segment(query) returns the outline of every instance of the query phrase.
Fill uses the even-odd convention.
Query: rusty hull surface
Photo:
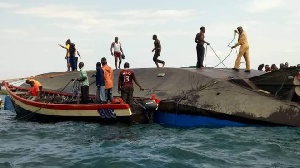
[[[145,89],[145,91],[139,91],[139,88],[135,85],[134,97],[149,97],[153,94],[162,101],[160,105],[159,110],[167,112],[170,110],[173,112],[185,111],[185,113],[197,114],[211,116],[223,116],[236,118],[236,120],[245,119],[262,122],[271,123],[278,125],[300,126],[300,110],[298,103],[286,102],[280,100],[273,96],[257,92],[251,89],[239,86],[229,81],[231,79],[246,79],[263,74],[264,72],[253,70],[248,74],[241,70],[237,72],[230,69],[208,68],[199,69],[191,68],[141,68],[137,69],[133,69],[139,82]],[[61,91],[72,78],[76,78],[80,72],[57,72],[38,75],[34,78],[41,82],[44,89]],[[95,78],[91,77],[96,71],[88,71],[90,86],[90,94],[95,94],[96,89],[95,82]],[[117,91],[117,81],[120,70],[114,70],[114,81],[113,96],[120,96]],[[72,82],[62,91],[67,92],[72,92]],[[162,78],[157,75],[162,73],[166,74]]]

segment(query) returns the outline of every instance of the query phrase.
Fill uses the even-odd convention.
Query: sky
[[[68,38],[75,44],[82,57],[79,61],[85,62],[85,70],[94,70],[96,64],[102,57],[106,57],[114,69],[114,58],[110,54],[110,46],[115,36],[119,37],[126,58],[123,62],[129,62],[132,68],[141,68],[156,67],[152,59],[153,55],[151,51],[154,47],[152,37],[156,33],[162,45],[161,59],[166,62],[166,67],[178,67],[195,66],[197,62],[195,37],[201,26],[206,26],[205,40],[209,42],[218,56],[214,54],[213,50],[208,46],[204,66],[213,67],[220,62],[218,57],[223,60],[231,51],[227,44],[234,38],[234,31],[238,26],[242,26],[247,34],[250,47],[250,55],[251,69],[257,69],[259,64],[279,64],[286,61],[291,65],[299,64],[300,44],[300,23],[299,0],[222,0],[187,0],[112,0],[108,1],[100,0],[89,0],[85,1],[75,0],[70,1],[52,0],[20,0],[8,1],[0,0],[0,80],[27,77],[49,72],[62,72],[67,70],[65,56],[65,50],[58,46],[58,42],[63,45]],[[223,63],[231,69],[237,56],[234,50]],[[245,64],[241,63],[241,68],[245,68]],[[223,68],[222,63],[218,68]],[[237,40],[237,36],[234,41],[233,45]]]

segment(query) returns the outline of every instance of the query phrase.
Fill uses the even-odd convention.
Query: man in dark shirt
[[[102,103],[101,104],[106,102],[105,95],[105,85],[104,76],[104,72],[101,66],[101,64],[102,63],[98,62],[96,64],[96,76],[95,74],[96,78],[97,94],[97,99],[98,103]]]
[[[197,68],[201,68],[205,67],[203,65],[205,50],[204,45],[205,42],[207,45],[211,45],[203,39],[206,37],[204,36],[205,32],[205,27],[202,26],[200,29],[200,33],[197,33],[195,38],[195,42],[197,43],[196,49],[197,53],[197,62],[196,66]]]
[[[134,92],[133,84],[132,80],[133,81],[139,86],[141,91],[145,90],[144,89],[139,83],[135,76],[134,72],[130,69],[129,68],[129,64],[127,61],[124,65],[124,69],[120,71],[119,77],[118,88],[118,93],[122,92],[121,93],[121,97],[125,102],[131,106],[132,105],[133,97],[133,90]]]
[[[155,63],[158,69],[159,67],[158,63],[161,63],[163,68],[165,64],[165,62],[163,61],[158,59],[158,58],[160,55],[161,50],[161,46],[160,42],[157,37],[157,35],[153,35],[153,38],[152,38],[154,41],[154,49],[151,51],[153,52],[155,51],[153,58],[153,60]]]

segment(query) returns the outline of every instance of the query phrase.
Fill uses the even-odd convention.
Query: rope
[[[214,68],[218,66],[222,63],[224,66],[224,63],[223,62],[229,57],[232,52],[233,49],[231,49],[228,55],[222,60],[220,60],[220,63],[215,66],[214,67]],[[225,67],[227,68],[226,65]]]
[[[278,88],[280,89],[276,91],[275,96],[277,97],[278,92],[282,89],[287,77],[286,75],[285,77],[280,88]]]
[[[227,67],[216,53],[215,50],[210,46],[212,45],[209,45],[212,50],[219,60],[220,62],[218,65],[222,63],[226,68],[227,68]],[[231,53],[231,52],[230,51],[230,53]],[[215,67],[216,67],[216,66],[215,65]]]
[[[236,32],[234,30],[234,37],[233,38],[227,46],[230,47],[231,47],[230,44],[234,41],[236,36]]]
[[[214,53],[218,58],[220,61],[220,63],[215,66],[214,67],[214,68],[220,65],[221,64],[223,64],[227,69],[227,67],[223,62],[229,57],[232,52],[233,49],[231,48],[231,49],[228,55],[227,55],[222,61],[216,53],[214,49],[210,46],[210,47]],[[234,32],[234,36],[232,40],[228,43],[227,47],[231,47],[231,46],[230,46],[233,41],[234,41],[236,36],[236,32]],[[237,50],[235,47],[236,54],[238,54]]]

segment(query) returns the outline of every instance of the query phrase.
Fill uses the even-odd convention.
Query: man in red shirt
[[[120,71],[119,77],[118,88],[118,93],[122,92],[121,93],[121,97],[125,102],[131,106],[132,105],[133,97],[133,90],[134,92],[133,84],[132,80],[133,81],[137,84],[142,92],[144,89],[139,83],[135,76],[134,72],[130,69],[129,68],[129,64],[127,61],[124,65],[124,69]]]
[[[42,85],[39,81],[32,79],[27,79],[26,82],[28,84],[30,84],[31,81],[33,81],[35,86],[37,86],[41,92],[42,90]]]
[[[40,93],[39,86],[35,85],[35,82],[34,81],[30,81],[31,88],[28,93],[28,94],[31,96],[27,99],[34,100],[38,99]]]

